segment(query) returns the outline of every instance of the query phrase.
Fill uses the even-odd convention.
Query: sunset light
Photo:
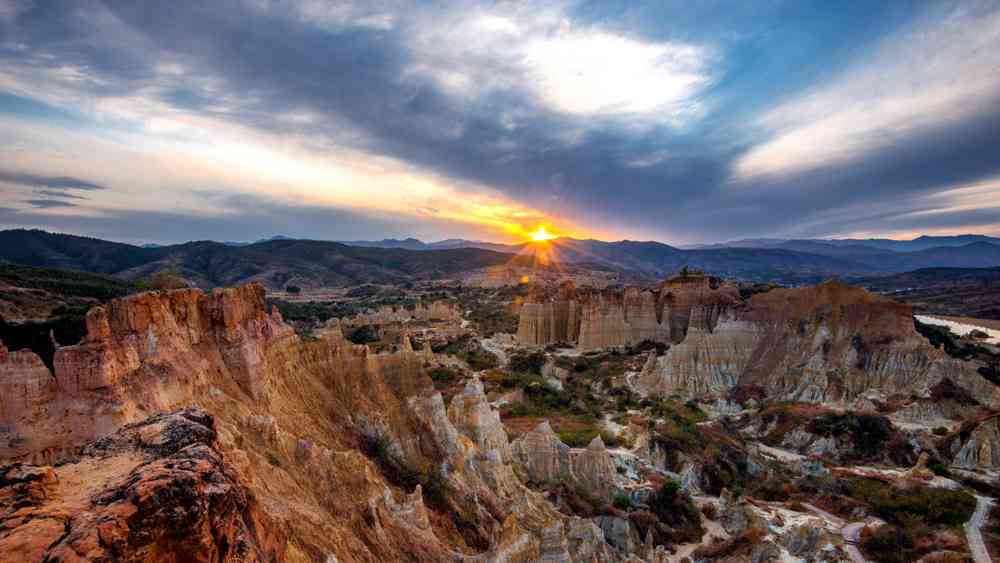
[[[539,226],[536,230],[529,233],[531,240],[536,242],[547,241],[553,239],[558,238],[557,235],[554,235],[548,232],[545,226]]]

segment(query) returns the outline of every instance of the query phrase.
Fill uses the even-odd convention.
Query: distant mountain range
[[[447,277],[487,266],[512,265],[545,268],[568,267],[619,271],[634,277],[653,279],[669,275],[687,266],[720,276],[751,281],[776,281],[789,284],[810,283],[832,277],[856,278],[892,274],[930,267],[978,268],[1000,266],[1000,239],[976,235],[952,237],[921,237],[912,241],[866,240],[793,240],[761,239],[707,247],[682,249],[654,241],[605,241],[562,238],[542,243],[509,245],[456,239],[427,243],[415,239],[339,242],[293,239],[279,236],[252,243],[227,243],[203,241],[161,246],[138,246],[37,230],[0,230],[0,259],[34,266],[71,268],[132,279],[170,268],[204,287],[259,281],[274,289],[290,283],[307,287],[336,286],[368,282],[390,282]]]
[[[807,247],[813,248],[842,247],[856,249],[864,248],[900,252],[911,252],[940,247],[955,247],[980,242],[1000,245],[1000,238],[974,234],[948,236],[935,236],[925,235],[909,240],[900,240],[879,238],[863,239],[786,239],[772,238],[744,239],[720,243],[688,246],[684,248],[697,249],[726,248],[783,248],[797,250]]]
[[[151,247],[143,247],[91,238],[32,230],[0,230],[0,260],[33,266],[66,268],[113,275],[126,279],[136,279],[161,270],[173,270],[203,287],[225,286],[256,281],[274,289],[292,283],[306,287],[339,286],[372,282],[402,282],[411,280],[445,277],[473,269],[514,262],[515,258],[508,254],[473,248],[460,248],[419,252],[401,249],[356,247],[333,242],[277,238],[261,242],[239,245],[208,241]]]
[[[403,247],[415,250],[464,247],[481,248],[521,255],[538,253],[540,247],[562,262],[589,263],[619,270],[656,275],[670,273],[684,266],[702,269],[721,275],[754,279],[779,278],[789,281],[828,276],[886,274],[931,267],[957,267],[976,268],[1000,265],[1000,239],[981,235],[924,236],[908,241],[885,239],[748,239],[722,244],[680,248],[653,241],[625,241],[611,242],[562,238],[551,241],[544,246],[528,243],[509,245],[452,239],[435,243],[425,243],[416,239],[372,241],[355,241],[344,243],[372,247]]]

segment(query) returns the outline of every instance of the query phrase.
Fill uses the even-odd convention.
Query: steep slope
[[[217,449],[217,436],[212,415],[200,409],[189,409],[170,414],[154,416],[85,446],[78,457],[57,467],[16,464],[0,468],[0,535],[0,561],[115,561],[132,562],[160,560],[203,562],[277,562],[284,558],[286,540],[282,528],[265,515],[257,500]]]
[[[984,405],[1000,406],[1000,390],[977,373],[973,364],[952,359],[917,333],[913,325],[912,310],[907,306],[853,287],[831,282],[808,288],[778,289],[753,296],[747,304],[720,312],[718,324],[688,334],[687,338],[661,356],[650,360],[637,382],[646,393],[680,394],[702,397],[720,397],[737,386],[759,388],[769,399],[847,403],[861,397],[930,397],[932,388],[946,378]]]
[[[157,249],[146,249],[126,244],[111,242],[93,238],[47,232],[39,230],[17,230],[0,231],[0,259],[24,265],[44,267],[69,268],[91,272],[109,274],[115,273],[150,262],[155,259]]]
[[[540,496],[526,489],[514,473],[507,438],[479,385],[471,384],[448,411],[423,368],[432,361],[427,352],[414,352],[405,338],[399,350],[377,354],[346,341],[337,322],[330,323],[317,339],[301,341],[276,312],[265,312],[263,287],[255,285],[205,292],[189,290],[134,295],[91,310],[84,342],[56,351],[54,374],[31,351],[0,351],[0,460],[53,464],[77,459],[82,444],[154,414],[196,404],[213,416],[221,460],[239,474],[276,530],[286,531],[285,558],[289,561],[451,561],[620,560],[593,522],[561,514]],[[162,441],[153,430],[138,430],[138,438],[159,447]],[[177,560],[179,551],[164,554],[162,560]],[[81,508],[98,515],[101,507]]]

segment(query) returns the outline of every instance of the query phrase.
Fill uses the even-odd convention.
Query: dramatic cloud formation
[[[0,196],[4,197],[0,226],[35,226],[132,241],[249,240],[274,234],[334,239],[398,237],[516,239],[543,223],[556,232],[604,238],[653,238],[678,243],[758,236],[908,235],[921,232],[1000,231],[1000,158],[1000,4],[992,2],[840,6],[826,2],[727,3],[558,1],[553,3],[252,1],[139,3],[122,0],[56,3],[0,0]]]

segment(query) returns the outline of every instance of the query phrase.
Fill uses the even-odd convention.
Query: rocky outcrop
[[[4,380],[2,423],[7,432],[0,444],[0,459],[55,460],[81,442],[111,432],[125,423],[182,405],[194,403],[196,395],[222,379],[231,382],[252,401],[263,401],[272,373],[269,364],[279,348],[290,346],[295,335],[277,313],[265,313],[263,288],[256,285],[217,290],[207,295],[200,290],[180,290],[160,294],[152,292],[137,294],[90,310],[86,319],[87,333],[80,345],[58,348],[54,358],[54,372],[43,377],[40,360],[27,350],[0,356],[0,372],[13,374]]]
[[[769,399],[851,404],[861,397],[898,395],[930,398],[936,386],[946,379],[984,405],[1000,406],[1000,390],[977,373],[973,364],[953,359],[934,347],[915,330],[910,307],[844,284],[829,282],[814,287],[774,290],[753,296],[747,304],[721,311],[712,325],[712,312],[707,316],[709,330],[689,329],[686,338],[648,365],[635,384],[642,393],[671,393],[711,400],[736,387],[757,388]]]
[[[562,442],[551,428],[547,420],[535,427],[513,443],[512,447],[517,466],[524,474],[529,481],[540,483],[553,483],[572,478],[572,471],[571,448]]]
[[[587,491],[595,497],[610,500],[618,489],[617,470],[613,459],[600,436],[596,436],[586,448],[574,449],[564,444],[552,430],[550,424],[546,420],[513,443],[512,448],[516,467],[525,477],[527,481],[539,484],[569,483]]]
[[[959,438],[953,442],[953,449],[955,453],[952,465],[962,469],[984,471],[1000,471],[1000,417],[994,416],[975,425],[968,437],[964,441]]]
[[[27,349],[11,352],[0,342],[0,383],[3,387],[0,396],[0,425],[8,425],[20,420],[38,420],[48,416],[47,408],[55,396],[57,385],[52,374],[39,356]]]
[[[0,554],[2,561],[127,561],[258,562],[281,561],[285,554],[284,530],[264,514],[258,502],[217,449],[213,416],[202,410],[190,409],[166,415],[159,415],[130,426],[85,447],[81,456],[72,462],[55,467],[17,464],[0,467]]]
[[[555,293],[550,295],[535,293],[521,306],[517,336],[518,343],[527,345],[540,346],[557,342],[573,342],[577,340],[580,329],[580,315],[577,291],[572,282],[563,282]]]
[[[563,515],[543,497],[526,488],[514,472],[510,444],[478,381],[473,380],[448,408],[423,369],[435,360],[429,350],[415,352],[405,336],[395,349],[381,354],[346,341],[339,322],[329,322],[316,339],[300,340],[277,313],[266,313],[262,288],[251,286],[207,293],[193,290],[138,294],[90,312],[87,335],[80,345],[58,350],[53,375],[29,351],[0,353],[2,414],[0,457],[17,461],[60,461],[56,474],[79,458],[86,441],[113,433],[119,427],[183,405],[197,405],[214,416],[215,453],[244,480],[273,530],[287,532],[286,559],[296,561],[376,561],[535,560],[545,558],[612,562],[617,556],[594,523]],[[176,433],[156,420],[129,432],[147,450],[171,443]],[[120,458],[85,458],[89,476],[99,476]],[[169,533],[169,522],[150,521],[149,534]],[[34,524],[18,523],[17,538],[28,538]],[[136,558],[158,559],[136,546]],[[222,522],[208,529],[224,531],[234,527]],[[205,546],[205,557],[226,560]],[[199,430],[187,433],[206,441]],[[126,559],[133,544],[123,544]]]
[[[677,392],[701,396],[721,396],[728,390],[736,386],[743,372],[747,367],[762,335],[760,330],[753,323],[735,319],[730,316],[719,321],[713,331],[700,328],[689,328],[686,338],[681,342],[672,346],[661,357],[651,356],[640,375],[637,383],[645,393],[669,395]]]
[[[737,290],[710,276],[698,275],[684,275],[668,279],[652,290],[633,287],[595,291],[579,291],[567,281],[554,292],[536,291],[521,308],[517,340],[526,345],[541,346],[556,342],[576,343],[583,350],[633,345],[646,341],[665,343],[682,341],[690,327],[712,331],[719,315],[740,301]]]
[[[477,378],[472,378],[466,385],[462,393],[453,397],[448,410],[448,416],[458,431],[470,438],[480,451],[488,455],[495,455],[499,462],[508,463],[512,462],[512,455],[506,432],[500,419],[499,413],[490,406],[486,399],[482,382]]]
[[[351,318],[347,322],[352,325],[397,323],[401,322],[422,321],[461,320],[461,310],[454,302],[442,300],[437,300],[427,303],[419,302],[411,308],[399,306],[383,305],[368,313],[363,313]]]

